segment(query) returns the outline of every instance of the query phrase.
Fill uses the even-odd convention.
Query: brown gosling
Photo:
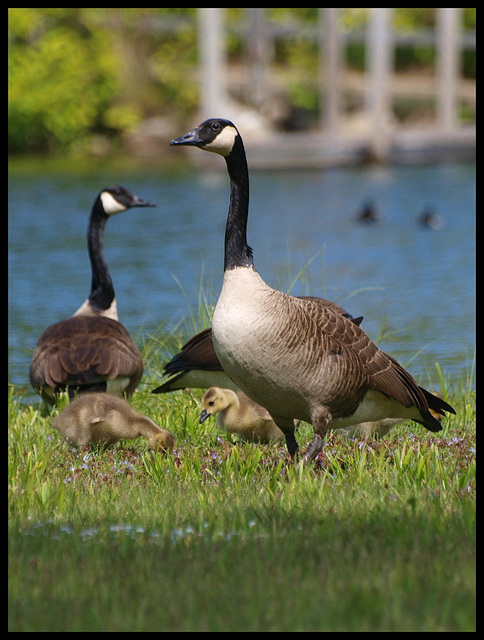
[[[284,438],[284,434],[277,426],[266,409],[254,402],[241,391],[235,392],[231,389],[225,389],[217,387],[212,387],[203,394],[202,405],[203,409],[200,418],[200,424],[213,415],[217,415],[218,426],[230,433],[236,435],[245,441],[263,443],[270,443]]]
[[[175,442],[174,437],[171,432],[161,428],[149,418],[136,412],[124,399],[103,393],[89,393],[79,396],[58,416],[53,420],[53,427],[59,431],[70,443],[80,447],[88,446],[89,442],[109,446],[122,439],[133,439],[142,436],[148,439],[151,448],[169,450],[173,449]]]

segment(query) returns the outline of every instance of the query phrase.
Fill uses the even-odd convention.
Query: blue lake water
[[[364,329],[376,341],[384,331],[381,346],[409,368],[413,375],[427,384],[436,378],[436,362],[450,381],[464,379],[472,368],[475,345],[475,167],[472,163],[434,166],[368,167],[310,171],[252,172],[248,240],[254,251],[256,268],[270,285],[295,294],[316,294],[338,302],[354,315],[364,315]],[[200,292],[209,303],[215,304],[222,282],[224,229],[229,197],[228,179],[222,159],[220,171],[203,171],[188,165],[137,170],[102,168],[78,174],[69,170],[53,173],[10,171],[9,187],[9,382],[28,386],[28,367],[38,336],[49,324],[71,315],[89,295],[90,271],[86,245],[86,229],[92,203],[102,187],[122,184],[144,198],[157,203],[157,209],[133,209],[108,221],[105,234],[105,253],[115,288],[121,321],[134,336],[153,335],[162,322],[168,330],[177,330],[191,314],[198,315]],[[417,218],[427,204],[436,208],[446,224],[438,231],[419,227]],[[371,198],[380,214],[380,222],[365,226],[354,219],[366,198]]]

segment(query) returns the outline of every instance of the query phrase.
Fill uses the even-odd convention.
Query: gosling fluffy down
[[[212,387],[203,394],[202,405],[203,409],[200,418],[200,424],[211,416],[217,414],[217,423],[220,428],[238,436],[243,440],[251,442],[269,443],[283,438],[284,434],[277,426],[266,409],[254,402],[241,391],[235,392],[231,389]]]
[[[88,393],[80,396],[75,400],[58,416],[53,420],[53,427],[59,431],[69,442],[77,446],[85,446],[91,443],[106,445],[111,445],[122,439],[133,439],[142,436],[148,439],[151,448],[170,450],[174,447],[175,441],[171,432],[161,428],[149,418],[136,412],[124,399],[103,393]]]

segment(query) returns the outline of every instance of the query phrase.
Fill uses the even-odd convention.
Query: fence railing
[[[345,48],[350,40],[363,42],[365,47],[365,72],[363,77],[364,105],[367,138],[374,156],[384,158],[395,141],[393,122],[394,50],[399,45],[425,45],[434,47],[436,63],[431,92],[435,105],[434,121],[427,128],[436,136],[446,135],[455,138],[464,127],[459,114],[459,87],[462,75],[461,62],[463,50],[475,48],[475,32],[464,32],[462,28],[462,8],[436,8],[436,29],[409,33],[396,30],[392,24],[393,8],[369,8],[366,29],[348,33],[341,28],[338,13],[344,9],[332,8],[319,9],[319,22],[312,27],[307,25],[281,26],[267,21],[264,9],[248,8],[244,36],[247,40],[247,77],[251,79],[247,87],[249,100],[253,107],[263,104],[267,96],[268,78],[270,73],[272,44],[275,38],[298,36],[316,41],[319,50],[320,134],[347,136],[344,127],[344,111],[342,97],[345,90]],[[226,113],[230,103],[227,81],[227,66],[226,43],[228,29],[225,19],[225,9],[199,9],[200,76],[203,88],[201,92],[201,111],[203,116]]]

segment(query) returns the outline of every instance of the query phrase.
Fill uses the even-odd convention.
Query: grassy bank
[[[170,455],[152,454],[142,440],[125,442],[108,449],[78,451],[63,443],[51,425],[58,408],[47,415],[40,402],[29,403],[12,389],[9,399],[9,631],[475,631],[475,407],[473,390],[445,388],[446,396],[458,413],[435,435],[412,423],[397,427],[381,442],[349,440],[336,434],[329,436],[318,465],[299,470],[290,463],[284,445],[251,445],[228,440],[210,420],[198,425],[200,392],[154,396],[149,392],[159,381],[147,378],[131,404],[174,433],[178,445]],[[304,424],[297,435],[302,446],[311,438],[311,428]]]

